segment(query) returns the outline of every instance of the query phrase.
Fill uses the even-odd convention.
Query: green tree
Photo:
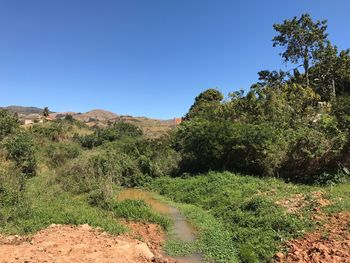
[[[280,86],[285,83],[285,78],[290,75],[288,73],[281,70],[277,72],[278,71],[261,70],[263,71],[258,72],[259,77],[259,81],[258,84],[262,86],[276,87]]]
[[[338,60],[338,51],[336,46],[332,46],[329,41],[326,46],[322,49],[317,52],[317,57],[318,63],[314,67],[310,69],[311,82],[321,96],[323,100],[331,101],[335,99],[335,80],[337,72]]]
[[[67,114],[66,116],[65,114],[64,120],[65,120],[72,123],[74,120],[73,116],[69,114]]]
[[[223,99],[223,96],[221,92],[215,89],[208,89],[197,96],[194,103],[190,108],[187,114],[185,115],[184,120],[189,120],[197,116],[208,114],[211,111],[215,110],[220,103]]]
[[[122,122],[118,122],[113,125],[113,128],[118,132],[120,136],[126,136],[137,137],[142,135],[143,133],[141,129],[135,125],[134,125],[130,123]]]
[[[44,117],[48,117],[50,112],[49,111],[48,107],[45,107],[43,111],[43,115]]]
[[[317,58],[317,52],[324,47],[327,40],[327,35],[326,31],[327,27],[327,21],[325,20],[314,22],[309,14],[302,14],[300,18],[295,17],[290,20],[286,20],[281,24],[274,24],[273,27],[279,34],[273,38],[273,47],[280,46],[285,47],[284,52],[280,54],[285,62],[290,62],[295,64],[301,61],[304,69],[306,82],[306,86],[310,85],[309,76],[309,69],[315,62]]]

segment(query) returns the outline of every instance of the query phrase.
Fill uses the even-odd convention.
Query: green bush
[[[34,125],[30,127],[30,130],[33,134],[35,136],[39,139],[45,138],[51,140],[49,141],[58,142],[63,141],[68,139],[72,136],[69,135],[70,133],[73,129],[72,125],[69,122],[57,120],[52,122],[48,123]]]
[[[8,111],[0,109],[0,141],[8,135],[12,133],[16,130],[18,129],[19,125],[18,119],[13,115],[8,112]]]
[[[80,142],[83,147],[90,149],[101,145],[107,142],[111,142],[124,139],[126,137],[136,139],[142,135],[141,129],[134,125],[129,123],[118,122],[109,127],[105,128],[97,128],[94,134],[91,134],[77,137],[77,141]]]
[[[6,151],[8,158],[16,162],[21,171],[23,175],[27,177],[34,176],[36,173],[36,166],[37,166],[35,154],[35,145],[33,140],[29,133],[25,131],[20,131],[7,137],[2,141],[2,145]]]
[[[12,162],[9,162],[0,158],[0,223],[0,229],[4,227],[9,224],[16,224],[16,220],[27,219],[31,217],[30,201],[25,198],[24,192],[22,188],[24,188],[23,184],[24,184],[22,176],[21,171],[17,169],[16,164]]]
[[[96,147],[102,145],[103,141],[95,134],[90,134],[88,135],[80,136],[76,136],[76,139],[82,146],[83,147],[90,149],[91,149],[94,147]]]
[[[270,124],[242,124],[224,120],[220,121],[212,121],[195,119],[189,122],[186,122],[180,126],[175,136],[175,149],[179,150],[182,158],[180,163],[181,171],[186,172],[190,171],[194,173],[205,172],[211,170],[225,170],[238,171],[262,175],[272,175],[277,172],[284,160],[286,155],[288,144],[282,130],[277,129]]]
[[[61,143],[50,144],[49,146],[45,148],[46,156],[47,154],[49,164],[53,167],[58,167],[64,163],[68,160],[78,157],[81,152],[81,150],[79,146],[73,143],[65,143],[61,142]]]

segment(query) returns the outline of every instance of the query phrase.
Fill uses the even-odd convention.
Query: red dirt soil
[[[88,262],[100,262],[107,263],[111,262],[118,263],[133,263],[156,262],[162,263],[169,262],[174,262],[174,260],[163,257],[161,253],[161,246],[164,242],[164,234],[158,226],[154,224],[145,224],[128,222],[127,225],[132,229],[132,233],[116,236],[110,235],[98,228],[92,228],[87,225],[76,226],[58,225],[54,224],[30,237],[11,236],[3,237],[0,236],[0,263],[25,262],[49,262],[64,263],[73,262],[77,263]],[[136,237],[144,241],[141,241],[134,238]]]
[[[329,216],[321,215],[317,215],[317,220],[322,218],[327,222],[322,229],[306,235],[304,238],[290,241],[288,245],[289,250],[287,254],[280,252],[276,254],[276,262],[296,263],[294,262],[303,263],[350,263],[350,212],[344,212],[338,214]]]

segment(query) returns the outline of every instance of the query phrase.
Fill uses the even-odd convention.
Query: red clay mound
[[[307,234],[303,239],[293,240],[288,243],[289,251],[286,255],[282,253],[277,253],[276,258],[276,262],[285,262],[292,263],[296,262],[301,263],[338,263],[342,262],[346,263],[350,263],[350,212],[346,213],[341,213],[325,218],[328,223],[326,224],[324,229],[313,233]]]

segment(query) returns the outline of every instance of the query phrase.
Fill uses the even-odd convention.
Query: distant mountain
[[[67,112],[62,112],[54,113],[50,114],[50,118],[59,119],[63,118],[67,115],[71,115],[75,119],[81,121],[85,123],[90,127],[95,126],[106,126],[111,123],[120,122],[124,122],[131,123],[141,128],[146,135],[153,138],[158,137],[165,133],[172,128],[173,128],[178,124],[175,119],[167,120],[161,120],[144,117],[135,117],[128,115],[119,115],[109,111],[99,109],[95,109],[85,113]]]
[[[85,122],[94,121],[110,121],[117,120],[119,116],[116,114],[112,112],[104,110],[98,109],[94,109],[96,110],[87,111],[89,112],[74,115],[73,117],[78,120]]]
[[[166,120],[161,120],[144,117],[135,117],[128,115],[119,115],[112,112],[100,109],[95,109],[84,113],[70,112],[51,112],[49,116],[53,119],[63,119],[67,115],[71,115],[75,119],[85,123],[90,127],[94,126],[98,126],[102,127],[115,122],[125,122],[132,123],[137,126],[141,128],[145,134],[149,137],[158,137],[165,133],[169,130],[173,128],[179,123],[178,118],[174,119]],[[19,118],[23,120],[34,118],[38,118],[37,114],[38,115],[42,116],[43,109],[35,107],[12,106],[0,107],[1,108],[6,109],[12,112],[16,112],[19,114]]]
[[[11,106],[1,107],[0,107],[1,109],[5,109],[15,113],[26,115],[33,114],[42,114],[43,110],[43,109],[35,107],[18,106],[12,105]]]

